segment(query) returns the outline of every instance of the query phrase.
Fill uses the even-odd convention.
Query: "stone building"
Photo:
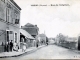
[[[7,41],[8,42],[11,40],[13,40],[13,44],[14,42],[18,43],[19,46],[20,42],[19,44],[20,40],[20,31],[19,33],[20,25],[20,14],[21,8],[12,0],[0,0],[0,47],[1,50],[2,49],[1,51],[0,49],[0,51],[2,52],[3,50],[2,44],[3,45],[5,45]]]

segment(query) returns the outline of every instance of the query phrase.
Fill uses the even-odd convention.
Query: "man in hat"
[[[11,39],[10,46],[10,51],[12,51],[13,47],[13,43]]]

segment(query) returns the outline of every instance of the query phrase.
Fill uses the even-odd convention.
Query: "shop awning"
[[[35,39],[35,38],[31,36],[28,32],[22,29],[20,29],[20,33],[21,33],[26,37],[30,39]]]

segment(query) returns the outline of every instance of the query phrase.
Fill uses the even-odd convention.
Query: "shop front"
[[[27,48],[35,46],[35,38],[34,38],[26,31],[22,29],[20,29],[20,48],[23,49],[24,44],[26,47]]]

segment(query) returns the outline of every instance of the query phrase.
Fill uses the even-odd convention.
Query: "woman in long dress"
[[[22,51],[25,52],[26,48],[25,44],[23,44],[23,46]]]

